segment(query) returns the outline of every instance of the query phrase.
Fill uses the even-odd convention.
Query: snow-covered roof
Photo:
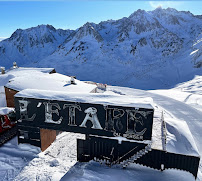
[[[48,68],[18,68],[9,71],[5,74],[10,74],[11,78],[7,84],[5,85],[6,87],[14,90],[21,91],[25,89],[35,89],[46,90],[74,92],[83,92],[88,93],[92,91],[96,86],[97,85],[94,85],[88,84],[78,80],[75,80],[75,85],[70,84],[70,81],[71,77],[57,73],[50,74],[48,73],[54,69]]]
[[[108,105],[112,105],[130,107],[142,108],[153,109],[153,108],[150,103],[152,102],[152,100],[147,98],[139,98],[130,96],[116,95],[112,94],[94,93],[78,93],[78,90],[77,93],[66,92],[58,91],[53,91],[29,89],[25,89],[25,90],[18,92],[20,93],[15,94],[15,97],[22,97],[40,99],[57,100],[75,102],[88,103],[97,104]]]
[[[55,70],[54,68],[42,68],[28,67],[20,67],[18,68],[12,69],[8,71],[9,74],[13,74],[12,73],[16,74],[16,72],[27,71],[35,71],[33,70],[45,73],[49,73]]]

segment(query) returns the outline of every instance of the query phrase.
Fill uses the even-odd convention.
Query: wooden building
[[[12,78],[9,81],[4,87],[5,91],[5,95],[6,99],[7,107],[15,107],[14,98],[15,94],[23,90],[28,89],[49,90],[55,91],[72,92],[76,92],[89,93],[96,89],[96,85],[91,85],[81,81],[75,79],[75,83],[71,84],[72,77],[56,73],[55,69],[53,68],[25,68],[19,67],[6,72],[6,74],[11,75]],[[40,145],[42,151],[49,147],[52,142],[56,139],[57,132],[56,130],[44,129],[40,129],[40,138],[41,142]]]
[[[4,85],[6,99],[7,107],[15,107],[14,102],[14,95],[20,91],[14,90],[12,89],[5,86]]]
[[[6,99],[7,107],[15,107],[14,102],[14,95],[21,90],[21,89],[17,87],[13,87],[13,86],[9,84],[10,82],[9,80],[9,83],[8,84],[4,86]],[[35,68],[17,68],[16,70],[21,70],[19,71],[25,72],[23,71],[29,72],[29,70],[31,74],[31,71],[35,70],[37,71],[46,73],[51,74],[56,73],[56,70],[53,68],[37,68],[39,69]],[[6,73],[7,74],[15,74],[14,72],[15,70],[12,70]],[[22,72],[22,77],[23,75],[23,74]],[[30,86],[26,87],[29,88],[29,87]],[[15,79],[14,80],[15,82]]]

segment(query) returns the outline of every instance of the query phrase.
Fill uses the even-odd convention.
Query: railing
[[[162,146],[164,151],[166,151],[166,142],[167,138],[166,140],[167,135],[166,128],[166,123],[164,119],[164,112],[162,111],[161,119],[162,121],[162,127],[161,125],[162,129]]]
[[[86,140],[82,140],[78,139],[77,142],[77,161],[84,162],[89,161],[93,159],[102,163],[104,162],[110,166],[114,164],[120,163],[124,167],[131,163],[135,163],[147,166],[155,169],[162,170],[171,168],[183,170],[187,171],[193,174],[196,179],[197,175],[200,157],[195,156],[178,154],[169,152],[162,150],[151,149],[151,144],[139,143],[135,142],[123,141],[120,145],[117,140],[103,138],[90,136],[90,138]],[[164,126],[164,131],[167,128]],[[167,139],[162,139],[165,141]]]

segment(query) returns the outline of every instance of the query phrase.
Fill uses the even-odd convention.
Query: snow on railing
[[[140,158],[145,155],[150,151],[152,150],[151,147],[151,143],[147,145],[147,147],[146,145],[144,149],[140,150],[135,154],[128,159],[125,160],[121,162],[121,165],[124,167],[126,167],[128,164],[133,163]],[[129,153],[129,152],[134,151],[132,150],[130,151],[126,154],[123,156],[123,157]],[[135,148],[136,148],[135,146],[134,150]]]
[[[124,168],[128,166],[131,163],[133,163],[140,158],[145,155],[150,151],[152,151],[151,147],[151,143],[150,143],[146,145],[144,149],[142,149],[137,152],[132,156],[131,156],[128,158],[124,160],[123,159],[128,156],[132,152],[136,150],[137,146],[135,147],[131,150],[125,154],[121,157],[116,160],[111,162],[111,158],[107,157],[103,158],[105,159],[100,159],[96,157],[94,157],[94,161],[100,162],[100,164],[103,164],[104,163],[110,166],[114,164],[120,163]],[[115,150],[113,149],[112,149],[112,152]],[[119,161],[122,160],[124,161]],[[112,153],[110,153],[112,154],[114,153]]]
[[[164,151],[166,151],[166,135],[167,137],[166,132],[166,123],[164,119],[164,113],[162,110],[161,120],[162,120],[161,124],[162,122],[162,146]]]

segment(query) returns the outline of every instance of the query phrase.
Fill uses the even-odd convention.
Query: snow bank
[[[198,94],[202,94],[202,88],[201,90],[202,84],[202,76],[200,75],[196,75],[194,78],[186,82],[181,83],[174,87],[175,90],[180,90],[178,91],[185,92]]]
[[[196,157],[200,156],[200,154],[197,147],[193,137],[187,124],[184,120],[180,120],[173,116],[171,113],[165,112],[164,117],[164,118],[166,122],[167,135],[167,139],[166,148],[168,152],[170,152],[187,155],[198,156]]]
[[[11,69],[9,72],[9,73],[14,74],[17,72],[19,73],[20,72],[25,71],[23,72],[28,71],[38,71],[44,73],[49,73],[53,71],[55,69],[53,68],[40,68],[30,67],[32,68],[28,67],[20,67],[16,69]]]
[[[193,176],[189,173],[184,171],[174,170],[175,169],[164,170],[163,172],[145,167],[137,164],[133,164],[127,167],[127,169],[122,169],[121,166],[116,166],[108,167],[99,163],[92,161],[89,163],[78,163],[72,167],[68,173],[60,180],[63,181],[115,181],[119,180],[122,181],[133,181],[131,180],[140,181],[189,181],[193,181],[195,180]]]
[[[76,138],[83,139],[84,135],[73,133],[64,132],[57,136],[56,140],[52,143],[50,147],[43,152],[39,153],[37,158],[35,158],[30,162],[28,164],[15,179],[16,181],[27,180],[44,180],[59,181],[65,174],[65,173],[69,171],[69,169],[75,165],[77,161],[77,144]]]
[[[178,101],[185,102],[187,97],[190,96],[190,93],[184,92],[180,92],[182,91],[172,89],[168,90],[163,89],[161,90],[152,90],[148,92],[150,92],[161,95],[165,96],[178,100]]]
[[[28,89],[21,91],[14,96],[17,97],[23,97],[30,98],[54,100],[69,101],[76,102],[89,103],[107,105],[111,105],[122,106],[131,107],[144,108],[153,109],[153,108],[150,103],[152,102],[152,99],[144,98],[132,97],[120,95],[105,94],[99,93],[74,93],[70,92],[54,91],[39,90],[31,89]]]
[[[152,97],[154,103],[152,104],[155,109],[155,111],[164,110],[164,118],[167,124],[168,140],[167,148],[168,150],[176,153],[196,156],[201,155],[201,141],[200,136],[201,132],[200,127],[201,129],[201,113],[196,110],[196,114],[190,107],[185,104],[170,98],[167,98],[170,96],[172,96],[182,100],[186,99],[184,95],[178,91],[178,94],[175,95],[176,90],[167,90],[145,91],[128,88],[110,86],[112,87],[107,88],[115,93],[119,94],[123,94],[127,96],[136,96],[141,97],[143,96],[148,97]],[[158,95],[152,93],[163,93],[168,97]],[[200,153],[197,148],[198,146]],[[196,145],[196,140],[197,142],[197,147]],[[156,123],[158,124],[158,120]],[[153,130],[154,133],[154,127]],[[194,135],[194,139],[193,136],[191,136]],[[190,130],[191,127],[191,132]]]
[[[15,110],[13,109],[15,108],[2,107],[0,107],[0,115],[6,115]]]
[[[148,92],[150,92],[168,97],[190,105],[191,106],[199,110],[200,111],[202,111],[202,93],[201,89],[202,85],[202,76],[199,76],[197,77],[191,81],[189,81],[176,87],[172,89],[163,90],[153,90]]]
[[[34,158],[39,156],[36,155],[40,152],[40,149],[34,146],[26,144],[22,144],[18,145],[17,141],[17,137],[14,138],[2,146],[0,148],[0,180],[3,181],[9,181],[14,180],[14,179],[21,171],[27,164],[29,162]]]

